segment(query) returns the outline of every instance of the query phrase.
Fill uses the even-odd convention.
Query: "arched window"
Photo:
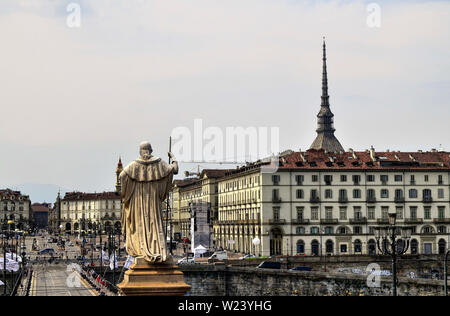
[[[422,228],[422,233],[425,234],[430,234],[434,233],[434,228],[431,226],[426,226]]]
[[[344,226],[340,226],[342,227],[339,227],[337,232],[339,233],[337,234],[348,234],[350,233],[350,229]]]
[[[317,255],[315,256],[319,255],[319,244],[317,240],[313,240],[311,243],[311,254],[313,255]]]
[[[354,246],[354,252],[357,253],[361,253],[362,251],[362,244],[360,240],[358,238],[356,241],[355,239]]]
[[[376,244],[375,240],[371,239],[370,241],[369,239],[367,246],[368,250],[368,254],[371,255],[375,255],[376,253]]]
[[[326,253],[328,253],[332,254],[334,252],[333,241],[331,240],[327,240],[326,243]]]
[[[404,250],[405,246],[406,246],[404,241],[402,239],[398,239],[400,240],[397,240],[396,247],[397,253],[402,253]]]
[[[438,243],[438,246],[439,254],[445,254],[446,252],[446,241],[444,239],[440,239]]]
[[[412,239],[411,242],[410,247],[411,245],[411,254],[417,254],[418,252],[418,241],[416,239]]]
[[[298,240],[297,243],[297,253],[305,253],[305,245],[303,240]]]

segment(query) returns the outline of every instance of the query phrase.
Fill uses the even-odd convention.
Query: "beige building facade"
[[[448,248],[450,227],[450,153],[436,151],[411,153],[389,152],[376,152],[372,149],[364,152],[328,153],[320,149],[294,153],[280,159],[280,167],[276,173],[264,173],[258,164],[241,168],[219,180],[219,216],[217,236],[220,245],[231,250],[265,256],[274,255],[294,255],[301,252],[310,255],[321,255],[372,254],[379,253],[374,234],[374,227],[388,224],[388,213],[396,212],[398,225],[412,226],[413,232],[408,253],[433,254],[442,253]],[[256,248],[251,241],[257,237],[261,244]]]
[[[23,195],[20,191],[16,191],[9,189],[0,190],[0,208],[1,212],[0,219],[0,226],[2,229],[19,230],[26,230],[32,227],[32,222],[31,203],[30,199],[28,195]]]
[[[62,231],[72,234],[87,233],[92,233],[100,227],[105,231],[112,227],[118,230],[121,228],[121,198],[117,192],[90,193],[74,192],[68,192],[61,200],[61,217],[60,222],[62,226]]]

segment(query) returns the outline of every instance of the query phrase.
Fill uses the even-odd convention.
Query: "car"
[[[256,256],[249,254],[247,254],[239,258],[239,260],[243,260],[254,257]]]
[[[208,259],[209,260],[227,260],[228,258],[227,252],[225,251],[216,251],[218,252],[214,252]]]
[[[296,266],[298,267],[291,268],[290,271],[311,271],[312,269],[311,267],[301,266]]]
[[[306,257],[306,254],[304,253],[297,253],[293,256],[296,257]]]
[[[265,261],[256,267],[259,269],[281,269],[281,263],[279,262],[275,262]]]
[[[40,255],[43,254],[54,254],[54,252],[55,252],[53,248],[46,248],[41,250],[37,253]]]
[[[179,265],[186,264],[195,263],[195,258],[193,257],[185,257],[181,259],[177,262]]]

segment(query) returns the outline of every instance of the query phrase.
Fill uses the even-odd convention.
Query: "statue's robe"
[[[142,257],[149,262],[164,262],[168,260],[166,241],[162,220],[162,203],[166,198],[171,188],[173,176],[173,167],[155,156],[147,160],[138,159],[129,164],[120,174],[121,188],[121,193],[123,201],[122,224],[123,232],[126,237],[126,247],[128,254],[134,257]]]

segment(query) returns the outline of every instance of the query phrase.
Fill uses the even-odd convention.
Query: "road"
[[[40,264],[38,265],[33,265],[34,274],[30,294],[32,296],[92,296],[96,294],[93,290],[88,288],[88,284],[81,279],[77,273],[73,272],[73,268],[60,264],[56,265],[52,264]]]

